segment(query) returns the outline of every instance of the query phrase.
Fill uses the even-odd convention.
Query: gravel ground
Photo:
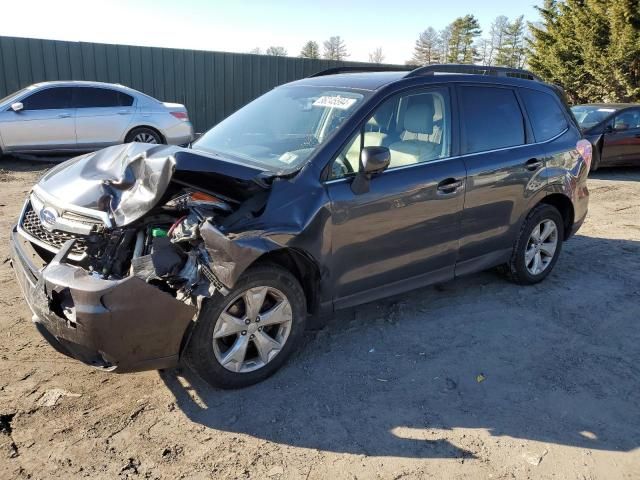
[[[42,340],[32,325],[8,261],[8,235],[28,190],[49,165],[0,158],[0,471],[0,478],[150,478],[363,479],[486,478],[639,479],[640,470],[640,169],[606,170],[593,175],[588,184],[592,193],[589,218],[578,235],[566,244],[553,274],[543,284],[525,288],[512,285],[491,271],[364,306],[336,316],[325,329],[307,333],[304,347],[276,377],[243,391],[216,391],[184,370],[117,375],[100,372],[59,355]]]

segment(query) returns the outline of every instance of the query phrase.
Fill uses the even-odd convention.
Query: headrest
[[[433,134],[433,120],[434,114],[433,99],[429,102],[412,103],[407,109],[404,116],[404,129],[409,132],[421,134]]]

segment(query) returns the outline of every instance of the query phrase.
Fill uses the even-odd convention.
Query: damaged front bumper
[[[20,236],[15,226],[11,233],[11,254],[13,267],[26,300],[33,313],[33,320],[38,330],[51,345],[62,353],[92,366],[119,372],[128,372],[172,367],[177,364],[183,340],[190,324],[196,314],[196,307],[183,302],[134,276],[118,280],[103,279],[65,261],[74,241],[68,241],[48,265],[38,266],[39,257],[29,242]]]

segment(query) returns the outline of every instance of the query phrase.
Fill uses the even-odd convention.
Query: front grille
[[[21,228],[29,235],[57,250],[63,246],[65,242],[71,239],[77,239],[70,251],[71,255],[82,256],[86,253],[87,248],[86,237],[82,235],[56,230],[50,231],[44,228],[37,214],[33,209],[30,202],[26,206],[24,214],[21,221]]]

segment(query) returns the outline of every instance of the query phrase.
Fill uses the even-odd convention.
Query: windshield
[[[596,125],[605,119],[613,113],[616,112],[616,108],[597,106],[573,106],[571,109],[582,130]]]
[[[205,134],[193,144],[193,148],[215,154],[226,155],[271,171],[293,170],[302,166],[306,161],[353,113],[366,97],[363,93],[342,89],[327,87],[291,86],[277,88],[260,97],[230,116]]]

